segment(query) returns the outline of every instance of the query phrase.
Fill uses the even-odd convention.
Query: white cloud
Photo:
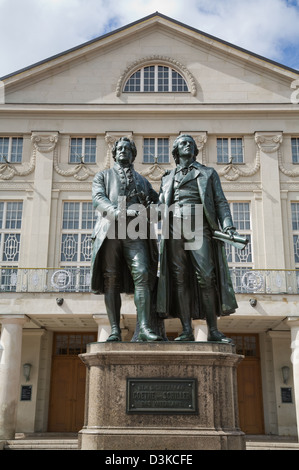
[[[176,20],[251,51],[295,68],[299,67],[299,0],[153,0],[0,0],[1,27],[0,32],[0,77],[78,45],[112,30],[142,18],[157,11]]]

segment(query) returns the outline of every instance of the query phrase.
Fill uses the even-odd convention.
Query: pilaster
[[[283,239],[282,210],[281,204],[280,181],[278,158],[278,151],[283,139],[282,132],[255,132],[255,140],[260,154],[261,170],[262,198],[262,218],[259,223],[262,223],[264,228],[264,247],[263,252],[265,253],[264,264],[261,268],[274,269],[285,269],[285,257]]]
[[[103,315],[97,314],[99,315],[93,315],[93,319],[94,319],[98,326],[98,332],[97,341],[100,342],[105,342],[110,334],[111,330],[111,327],[107,315]]]
[[[43,268],[47,267],[48,263],[49,240],[50,228],[51,206],[51,197],[52,187],[54,150],[58,141],[58,132],[41,132],[37,131],[32,133],[31,138],[36,156],[36,164],[32,203],[32,222],[29,249],[28,258],[32,267]]]

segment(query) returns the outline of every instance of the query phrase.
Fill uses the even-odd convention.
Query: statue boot
[[[106,293],[104,297],[105,301],[106,309],[111,328],[111,335],[107,338],[107,342],[113,342],[122,341],[121,335],[120,322],[120,318],[121,298],[119,292],[109,292],[111,293]]]
[[[182,333],[176,338],[175,337],[175,341],[193,341],[195,340],[192,327],[192,321],[190,313],[187,311],[186,313],[186,304],[188,304],[188,302],[186,302],[186,295],[181,294],[178,299],[180,314],[179,316],[183,329]]]
[[[203,308],[205,315],[208,328],[208,341],[215,342],[232,343],[232,339],[225,336],[222,332],[218,330],[217,323],[217,302],[216,293],[214,288],[209,288],[202,291]]]
[[[138,341],[142,342],[146,342],[163,341],[163,338],[155,333],[150,326],[151,302],[151,296],[150,292],[148,288],[140,289],[135,289],[135,305],[136,305],[139,327]]]

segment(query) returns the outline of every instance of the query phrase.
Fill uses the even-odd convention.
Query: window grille
[[[12,202],[6,201],[2,201],[0,204],[0,278],[0,291],[4,290],[7,291],[16,291],[17,285],[17,264],[19,260],[21,237],[22,214],[23,204],[21,201]]]
[[[170,92],[189,92],[186,81],[180,73],[170,67],[161,65],[149,65],[141,68],[132,74],[127,81],[124,87],[124,92],[163,92],[161,93]]]
[[[0,137],[0,163],[6,162],[15,163],[22,163],[23,143],[23,137]]]
[[[91,343],[96,341],[96,333],[55,333],[54,338],[54,355],[76,355],[86,352],[86,348],[87,344]]]
[[[69,202],[64,202],[63,209],[60,260],[60,267],[68,271],[69,281],[67,287],[70,291],[88,291],[90,284],[90,265],[92,250],[91,239],[91,235],[96,219],[95,211],[91,202],[80,202],[73,201]]]
[[[299,138],[291,138],[291,142],[292,156],[292,162],[295,164],[299,163]]]
[[[292,205],[291,206],[292,222],[293,238],[294,258],[296,268],[299,268],[299,202],[294,202],[290,204]]]
[[[230,204],[233,221],[237,231],[243,236],[245,236],[249,241],[246,247],[242,250],[237,249],[233,246],[226,243],[225,246],[226,254],[230,269],[233,273],[236,293],[237,292],[242,290],[242,280],[245,273],[253,268],[252,238],[251,220],[250,209],[250,204],[247,202],[234,202]]]
[[[228,163],[233,162],[231,163],[239,164],[244,162],[243,151],[243,138],[217,138],[217,163]]]
[[[69,158],[70,163],[75,163],[96,164],[96,138],[86,137],[77,137],[75,138],[71,138],[70,149],[70,160]]]
[[[143,163],[169,163],[169,138],[144,138],[143,153]]]
[[[21,233],[22,213],[23,203],[19,201],[17,202],[0,202],[0,262],[3,262],[11,264],[18,262],[20,250]]]

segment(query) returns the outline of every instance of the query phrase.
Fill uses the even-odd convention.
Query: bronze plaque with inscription
[[[157,414],[161,413],[166,414],[194,414],[198,412],[197,401],[197,379],[164,379],[148,378],[144,379],[138,378],[127,378],[127,413],[146,413]]]

